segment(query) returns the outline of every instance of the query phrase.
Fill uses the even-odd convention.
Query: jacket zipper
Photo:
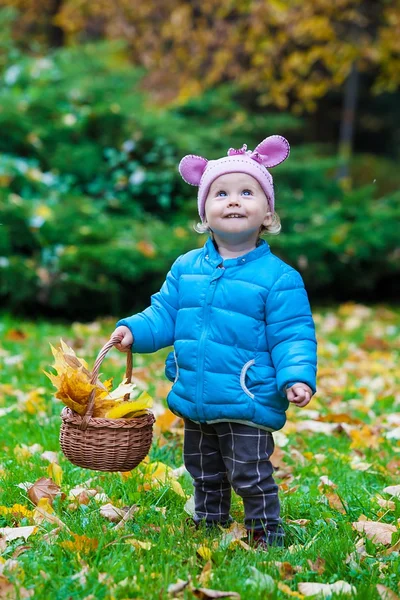
[[[196,403],[197,413],[201,421],[204,421],[205,417],[203,407],[202,397],[203,393],[203,376],[201,375],[204,371],[204,357],[205,359],[204,348],[209,325],[209,321],[211,306],[215,292],[217,281],[223,274],[225,270],[222,262],[216,269],[210,281],[206,296],[203,315],[203,329],[200,338],[198,349],[197,376],[196,397]]]

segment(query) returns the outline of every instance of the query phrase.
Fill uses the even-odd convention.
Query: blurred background
[[[207,238],[195,233],[197,189],[182,182],[176,166],[183,155],[193,153],[212,159],[226,154],[228,147],[255,147],[266,135],[282,134],[292,143],[291,159],[273,170],[277,210],[282,222],[281,235],[266,237],[274,252],[301,272],[314,306],[346,301],[395,303],[399,299],[400,133],[400,0],[207,0],[197,1],[167,0],[147,2],[136,0],[0,0],[0,300],[2,309],[17,315],[83,320],[109,315],[122,316],[145,308],[177,255],[204,244]]]

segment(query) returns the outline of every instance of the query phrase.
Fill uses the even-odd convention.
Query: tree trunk
[[[343,106],[339,140],[339,166],[337,174],[338,179],[343,189],[348,190],[351,188],[351,178],[349,172],[349,163],[351,158],[354,134],[354,130],[357,100],[358,99],[359,77],[359,73],[355,62],[353,62],[350,72],[345,85]]]

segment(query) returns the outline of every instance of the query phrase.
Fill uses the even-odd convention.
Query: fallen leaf
[[[289,586],[281,582],[278,582],[277,586],[279,590],[280,590],[287,595],[294,598],[303,599],[305,596],[296,591],[292,590]]]
[[[222,548],[234,547],[236,545],[242,545],[238,543],[244,538],[248,539],[247,538],[247,531],[243,525],[236,522],[233,522],[228,529],[226,529],[221,537],[219,545]]]
[[[153,544],[149,541],[145,542],[134,538],[130,538],[126,540],[126,543],[131,545],[137,549],[149,550],[152,548]]]
[[[178,417],[168,409],[157,417],[156,421],[154,425],[155,431],[157,434],[165,432],[169,432],[173,427],[177,427],[181,421],[180,417]]]
[[[206,561],[208,561],[210,560],[212,556],[212,552],[210,548],[206,546],[202,545],[197,548],[197,554]]]
[[[291,580],[298,572],[302,572],[303,570],[301,566],[294,566],[290,563],[286,561],[284,562],[275,561],[273,564],[279,569],[279,573],[281,578],[285,580]]]
[[[383,552],[383,555],[389,555],[393,552],[400,552],[400,540],[398,540],[394,545]]]
[[[312,582],[303,582],[298,584],[298,588],[300,592],[306,596],[322,595],[324,597],[330,597],[334,593],[350,595],[354,595],[357,591],[355,587],[342,580],[339,580],[332,584],[328,584]]]
[[[68,529],[65,523],[59,519],[59,517],[55,514],[50,502],[49,498],[43,497],[39,501],[36,508],[33,513],[33,519],[36,524],[40,524],[44,521],[54,524],[58,525],[59,527]]]
[[[191,591],[194,596],[202,600],[224,598],[232,598],[240,600],[241,596],[237,592],[227,591],[221,591],[204,588],[193,588]]]
[[[343,503],[340,497],[336,493],[332,492],[325,492],[324,496],[328,501],[329,506],[334,509],[343,514],[346,514],[346,511],[343,505]]]
[[[394,511],[396,508],[396,503],[390,500],[386,500],[380,496],[378,495],[377,494],[376,500],[379,505],[380,506],[385,509]]]
[[[307,562],[311,570],[321,575],[325,570],[325,560],[319,557],[313,563],[312,561],[308,559]]]
[[[6,600],[13,600],[17,598],[16,590],[14,585],[4,576],[0,574],[0,598]]]
[[[391,495],[392,496],[400,498],[400,485],[395,485],[393,486],[388,486],[383,489],[383,493],[384,492]]]
[[[365,534],[373,543],[378,544],[390,545],[393,533],[397,531],[396,527],[392,525],[384,523],[366,520],[355,522],[352,523],[353,528],[360,532]]]
[[[184,509],[186,513],[193,517],[195,513],[195,510],[194,497],[192,494],[187,500],[184,506]]]
[[[21,444],[14,447],[14,454],[18,462],[22,463],[27,461],[33,454],[41,453],[44,449],[38,444],[33,444],[32,446],[28,446],[24,444]]]
[[[308,519],[299,519],[291,520],[289,519],[285,522],[290,523],[297,524],[303,527],[307,526],[310,522],[310,520]]]
[[[63,471],[59,464],[55,462],[51,462],[47,469],[47,472],[50,478],[54,481],[56,485],[61,486],[63,475]]]
[[[105,518],[112,522],[118,522],[124,517],[125,513],[122,509],[115,507],[111,502],[100,507],[100,515]]]
[[[374,449],[378,449],[381,443],[381,439],[379,434],[372,428],[365,423],[362,428],[358,428],[351,431],[349,433],[352,440],[350,447],[351,449],[368,448]]]
[[[150,487],[143,486],[147,489],[157,488],[161,485],[167,485],[178,495],[186,499],[187,497],[181,486],[174,476],[174,471],[172,468],[161,462],[152,462],[145,465],[144,472],[144,480],[147,481]]]
[[[128,508],[123,517],[120,521],[115,527],[114,529],[117,530],[122,528],[126,523],[128,521],[133,518],[135,514],[139,509],[140,508],[136,505],[132,505],[132,506]]]
[[[52,504],[54,498],[61,492],[60,488],[52,479],[43,477],[38,480],[29,488],[28,492],[28,496],[33,503],[37,505],[41,498],[48,498]]]
[[[185,589],[189,584],[191,580],[189,579],[185,581],[179,579],[176,583],[172,584],[169,585],[167,589],[168,594],[176,596],[175,595],[177,594]]]
[[[67,540],[60,543],[60,546],[70,551],[74,552],[74,551],[87,554],[97,549],[98,545],[98,539],[90,538],[84,535],[79,535],[72,533],[74,540]]]
[[[17,528],[8,527],[0,528],[0,535],[3,536],[6,541],[11,541],[18,538],[22,537],[26,539],[32,534],[36,532],[37,528],[36,526],[26,526],[22,527],[15,527]]]
[[[381,599],[382,600],[400,600],[399,596],[389,588],[381,584],[376,584],[376,588]]]
[[[0,515],[6,516],[11,515],[14,519],[19,520],[26,518],[31,519],[33,515],[33,512],[22,505],[18,504],[15,504],[11,507],[0,506]]]
[[[45,451],[41,454],[41,458],[44,460],[46,460],[50,463],[59,463],[58,455],[57,452],[51,451]]]
[[[274,591],[275,587],[275,583],[273,579],[270,575],[260,572],[256,567],[250,566],[249,568],[253,574],[245,580],[245,586],[254,588],[258,591],[262,591],[270,594]]]
[[[82,493],[85,493],[89,498],[94,497],[99,493],[97,489],[91,489],[87,487],[82,485],[83,486],[77,486],[77,487],[70,490],[68,497],[68,499],[74,500],[79,498]]]
[[[324,487],[328,487],[333,489],[338,487],[337,486],[337,485],[326,476],[325,475],[320,477],[320,484],[318,485],[318,489],[321,491]]]
[[[209,582],[212,572],[212,565],[211,560],[208,560],[205,564],[200,575],[198,579],[199,583],[203,586],[207,586]]]

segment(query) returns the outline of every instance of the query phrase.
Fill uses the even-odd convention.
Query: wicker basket
[[[117,419],[97,418],[92,417],[95,397],[95,389],[90,395],[86,413],[82,416],[65,406],[61,414],[62,422],[60,434],[60,443],[63,453],[70,462],[78,466],[89,469],[112,472],[117,471],[129,471],[135,468],[148,454],[152,440],[153,426],[155,419],[152,413],[128,419],[122,418]],[[91,384],[96,383],[100,366],[109,349],[121,339],[113,337],[104,345],[97,358],[92,373]],[[132,371],[132,352],[128,351],[127,357],[126,380],[131,383]]]

